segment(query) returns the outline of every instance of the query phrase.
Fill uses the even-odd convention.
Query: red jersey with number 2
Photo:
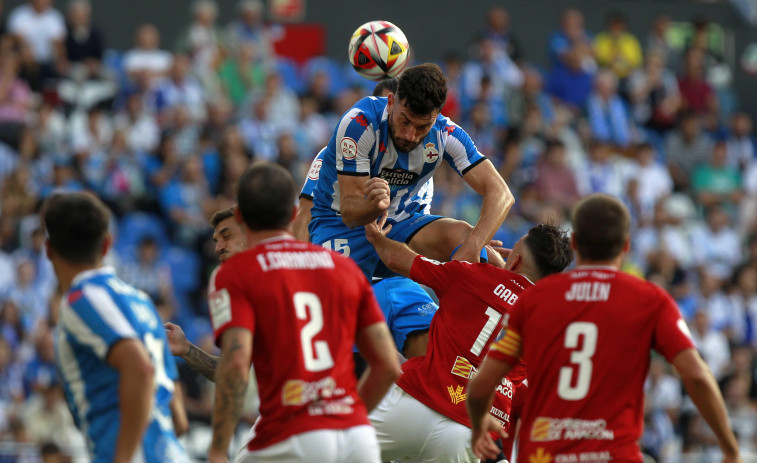
[[[384,319],[369,285],[354,261],[320,247],[286,238],[265,241],[254,248],[235,255],[225,262],[210,283],[209,306],[217,344],[228,328],[243,328],[253,332],[253,348],[251,361],[255,368],[260,398],[260,418],[255,426],[255,436],[248,444],[249,450],[258,450],[300,433],[321,429],[341,429],[369,423],[365,407],[358,396],[354,374],[352,349],[358,331]]]
[[[402,365],[403,373],[396,384],[421,403],[455,421],[470,427],[470,421],[465,406],[467,382],[477,370],[489,347],[498,335],[509,308],[517,301],[520,293],[533,285],[527,278],[518,274],[486,264],[451,261],[443,264],[418,255],[411,266],[411,278],[415,281],[431,287],[440,299],[439,309],[433,317],[429,333],[429,343],[426,355],[410,359]],[[514,389],[525,377],[525,369],[517,369],[498,385],[495,401],[490,412],[504,428],[508,427]]]
[[[504,336],[490,347],[489,357],[514,364],[521,355],[528,366],[528,394],[519,441],[519,462],[642,462],[642,457],[637,442],[641,435],[644,403],[643,387],[650,361],[650,349],[655,349],[670,362],[683,350],[693,347],[687,327],[675,303],[668,294],[655,285],[609,267],[580,267],[575,270],[542,279],[533,289],[522,294],[510,317]]]

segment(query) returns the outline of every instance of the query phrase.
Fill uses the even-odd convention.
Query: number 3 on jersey
[[[591,359],[596,350],[598,331],[596,324],[588,322],[575,322],[568,325],[565,334],[564,347],[570,349],[576,349],[582,336],[583,342],[581,349],[572,352],[570,358],[571,366],[565,366],[560,369],[558,381],[558,396],[565,400],[575,401],[585,398],[589,391],[593,366]],[[575,369],[572,365],[577,365],[577,380],[574,386],[572,383],[573,375]]]
[[[293,297],[293,301],[296,315],[298,319],[304,320],[311,319],[300,331],[300,339],[305,368],[309,371],[314,372],[322,371],[333,367],[334,363],[328,345],[326,341],[313,341],[314,337],[322,331],[323,327],[323,317],[321,301],[316,294],[307,292],[296,292]]]

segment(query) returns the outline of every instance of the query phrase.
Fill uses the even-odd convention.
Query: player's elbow
[[[341,212],[342,221],[348,228],[353,229],[364,225],[355,214],[348,210],[345,210]]]

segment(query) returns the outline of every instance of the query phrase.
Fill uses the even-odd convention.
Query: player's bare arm
[[[386,225],[387,215],[385,212],[380,218],[365,225],[365,231],[367,240],[373,245],[380,259],[393,271],[405,277],[409,277],[412,264],[418,254],[411,250],[407,245],[391,239],[386,236],[391,229],[391,225]]]
[[[339,174],[338,179],[340,191],[340,211],[344,224],[350,228],[362,226],[379,217],[390,206],[390,189],[388,183],[383,179],[377,177],[369,178],[362,176]]]
[[[215,382],[215,373],[218,365],[219,357],[208,354],[198,347],[188,341],[182,329],[178,325],[168,322],[164,324],[170,350],[172,354],[185,360],[190,367],[195,371],[199,373],[212,382]]]
[[[467,238],[455,253],[452,259],[472,262],[478,262],[480,251],[492,238],[503,222],[509,211],[514,204],[514,198],[507,185],[490,161],[486,160],[475,166],[462,177],[464,181],[483,197],[483,201],[479,219]]]
[[[231,328],[221,335],[221,354],[216,375],[216,383],[214,409],[212,425],[213,431],[213,436],[209,452],[209,461],[213,463],[225,463],[230,442],[242,413],[248,382],[252,349],[252,334],[249,330],[241,328]]]
[[[730,426],[727,413],[721,393],[715,380],[708,367],[695,349],[686,349],[678,354],[673,360],[673,364],[679,374],[690,397],[699,410],[702,416],[709,425],[717,437],[719,444],[724,456],[723,463],[742,462],[737,441]]]
[[[493,402],[496,387],[513,367],[509,364],[486,356],[477,373],[468,383],[466,404],[471,419],[472,431],[472,448],[476,456],[482,459],[494,459],[500,451],[489,435],[489,432],[503,433],[502,429],[493,421],[489,414]]]
[[[178,437],[187,433],[189,429],[189,423],[184,404],[182,390],[178,381],[174,381],[174,394],[170,404],[171,414],[175,432]]]
[[[153,396],[154,367],[144,346],[137,339],[125,339],[117,342],[111,349],[106,360],[108,364],[119,372],[119,407],[121,416],[118,436],[113,462],[118,463],[125,463],[130,462],[141,442],[149,420]]]
[[[398,357],[392,336],[386,323],[382,322],[373,324],[358,332],[356,338],[356,345],[369,366],[358,383],[358,394],[369,412],[376,407],[392,385],[399,377],[401,372]]]
[[[308,225],[311,219],[311,210],[313,206],[313,200],[304,197],[300,197],[298,210],[294,220],[292,223],[292,231],[295,238],[300,241],[309,242],[309,236]]]

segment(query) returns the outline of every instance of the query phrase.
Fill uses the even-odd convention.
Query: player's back
[[[554,461],[642,461],[636,440],[640,437],[643,414],[643,385],[649,365],[650,349],[654,348],[670,359],[681,350],[690,346],[685,325],[670,297],[655,285],[607,267],[582,267],[576,270],[544,279],[532,290],[523,295],[510,320],[514,331],[519,332],[523,340],[523,358],[529,366],[529,395],[525,410],[519,461],[528,461],[531,456],[548,453]]]
[[[243,285],[254,327],[252,361],[257,375],[260,398],[260,419],[255,427],[255,437],[247,447],[256,451],[299,433],[320,429],[341,429],[369,423],[364,405],[357,396],[356,382],[353,372],[352,348],[358,330],[383,319],[376,307],[377,315],[364,309],[372,294],[369,285],[351,260],[321,247],[288,239],[279,239],[266,242],[231,258],[224,264],[215,280],[219,287],[234,284]],[[220,297],[218,292],[211,294],[211,309],[217,336],[227,327],[221,303],[212,299]],[[246,315],[234,312],[235,319]],[[231,305],[241,305],[232,300]]]
[[[418,257],[413,264],[411,276],[414,280],[431,287],[440,298],[439,309],[434,316],[430,328],[427,355],[408,360],[403,366],[403,373],[397,383],[406,392],[425,405],[466,426],[471,426],[465,406],[465,391],[469,378],[473,375],[488,351],[488,347],[500,331],[500,327],[510,307],[517,302],[520,293],[533,285],[526,277],[486,264],[473,264],[455,261],[441,263]],[[498,388],[492,413],[504,426],[509,422],[509,414],[514,384],[508,379],[504,379]]]
[[[77,424],[85,435],[92,451],[94,463],[111,461],[115,449],[120,420],[119,399],[119,373],[106,363],[108,351],[119,341],[125,339],[137,339],[142,343],[150,355],[155,371],[155,389],[150,420],[137,458],[144,462],[187,461],[186,455],[175,437],[170,407],[177,373],[173,358],[168,349],[164,329],[152,302],[146,294],[133,288],[116,277],[111,268],[104,267],[79,274],[75,279],[61,306],[60,322],[56,334],[56,360],[63,380],[67,401]]]

